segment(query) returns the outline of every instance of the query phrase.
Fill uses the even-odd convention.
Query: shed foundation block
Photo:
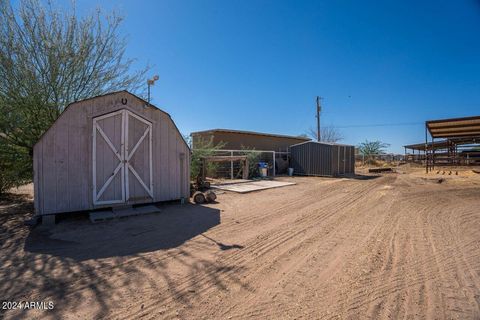
[[[46,215],[42,216],[42,225],[45,226],[51,226],[55,225],[56,218],[55,215]]]

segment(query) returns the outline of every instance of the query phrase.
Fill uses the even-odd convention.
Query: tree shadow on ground
[[[173,248],[177,247],[186,241],[204,232],[220,223],[220,214],[218,209],[188,204],[183,206],[177,205],[162,206],[159,213],[155,213],[143,216],[130,217],[121,219],[93,224],[87,220],[81,221],[64,221],[51,228],[45,228],[41,227],[31,230],[25,242],[25,252],[48,254],[61,257],[67,257],[79,261],[129,255]]]
[[[30,229],[22,223],[33,214],[33,205],[31,200],[16,198],[0,206],[0,291],[4,300],[15,301],[53,301],[55,306],[54,310],[21,310],[1,311],[0,318],[39,318],[62,319],[69,315],[79,318],[125,318],[125,311],[138,318],[145,309],[154,312],[162,305],[192,309],[197,295],[190,292],[199,292],[206,285],[221,291],[228,291],[227,282],[249,289],[237,275],[245,268],[212,258],[203,252],[223,252],[206,241],[190,240],[220,223],[219,210],[206,207],[190,205],[170,205],[162,208],[162,212],[146,216],[132,217],[123,220],[92,224],[88,221],[65,221],[48,230],[41,228]],[[155,299],[146,301],[144,310],[142,301],[137,305],[131,301],[141,299],[141,292],[155,293]],[[127,302],[133,309],[125,308]]]
[[[202,235],[203,237],[209,240],[214,243],[218,246],[220,250],[224,251],[234,249],[242,249],[245,247],[237,244],[229,245],[219,242],[214,239],[203,234]]]
[[[382,176],[380,175],[367,175],[357,174],[354,174],[350,175],[346,175],[341,177],[344,178],[358,180],[369,180],[376,179]]]

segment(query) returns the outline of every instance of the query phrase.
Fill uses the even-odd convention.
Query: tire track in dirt
[[[415,317],[422,315],[433,315],[446,314],[439,310],[444,304],[442,295],[437,292],[438,280],[455,270],[465,270],[447,256],[439,257],[434,251],[431,244],[428,245],[427,236],[431,239],[440,239],[454,233],[443,230],[432,237],[428,231],[428,226],[434,226],[438,225],[438,219],[434,220],[430,213],[439,210],[446,205],[453,207],[454,201],[449,201],[445,205],[440,197],[426,204],[421,202],[412,204],[412,199],[404,199],[400,197],[397,201],[402,205],[407,207],[401,219],[392,220],[384,229],[385,232],[377,237],[380,244],[367,251],[379,253],[385,259],[380,268],[372,263],[376,270],[373,274],[362,278],[356,292],[346,304],[351,306],[347,315],[354,316],[354,312],[362,314],[369,314],[366,318]],[[451,256],[452,252],[447,246],[443,246],[446,252]],[[459,309],[469,310],[464,303]],[[471,306],[473,301],[469,301],[465,303]],[[381,243],[390,243],[382,247]],[[458,246],[456,252],[462,252]],[[370,290],[364,290],[369,287],[373,288]],[[368,312],[364,309],[368,305]],[[426,218],[431,219],[427,223]],[[399,234],[403,236],[399,240]],[[471,316],[473,313],[465,313]],[[437,267],[432,268],[432,264]],[[464,313],[461,317],[465,317]]]
[[[421,257],[424,257],[422,245],[418,248],[412,245],[414,244],[423,243],[416,238],[416,234],[408,231],[419,222],[414,220],[406,221],[398,217],[390,224],[390,228],[385,226],[383,234],[377,237],[377,244],[371,251],[377,253],[384,261],[381,267],[376,266],[375,261],[370,264],[373,270],[366,275],[360,282],[360,288],[371,288],[355,295],[353,301],[349,301],[350,307],[350,311],[355,310],[357,313],[361,306],[369,306],[370,311],[367,314],[380,317],[391,317],[393,312],[396,317],[400,317],[407,311],[408,305],[412,300],[412,296],[422,297],[425,294],[420,291],[426,289],[424,267],[429,262]],[[411,273],[410,278],[407,279],[404,275],[407,271]],[[418,292],[411,288],[419,288]],[[396,211],[394,206],[391,211]],[[388,246],[381,245],[388,243]],[[421,261],[417,261],[420,257]]]
[[[288,257],[292,256],[292,254],[297,253],[294,263],[297,266],[301,266],[303,261],[310,259],[312,254],[304,256],[303,257],[298,255],[299,248],[307,245],[306,250],[309,250],[312,245],[317,245],[316,239],[311,237],[303,237],[306,239],[293,243],[297,243],[293,247],[283,250],[283,252],[275,252],[274,259],[267,265],[258,267],[259,271],[255,274],[260,274],[262,279],[268,276],[268,272],[265,272],[265,270],[269,271],[271,269],[271,265],[280,264],[282,260],[288,260]],[[317,221],[313,220],[305,220],[309,227],[300,230],[299,234],[304,234],[307,229],[313,228],[320,219],[316,218]],[[288,270],[288,267],[286,267],[282,270],[275,270],[275,274],[279,274],[282,273],[287,275],[299,268],[297,267],[292,270]],[[345,201],[341,208],[342,211],[352,203],[356,202],[357,199],[353,198],[350,202]],[[327,206],[324,208],[327,213],[334,212],[328,216],[336,215],[334,210]],[[360,198],[365,195],[363,193],[359,193],[356,195]],[[326,242],[327,244],[331,244],[335,245],[338,240],[335,242]],[[338,204],[334,203],[335,208],[338,209]],[[330,251],[330,248],[326,248],[326,252]],[[325,218],[325,216],[318,215],[321,218]],[[284,264],[287,266],[290,264],[286,263]],[[258,294],[257,290],[254,294]],[[241,299],[243,302],[244,298]]]
[[[211,240],[198,236],[173,249],[164,252],[158,251],[118,260],[119,270],[111,260],[107,267],[97,265],[104,281],[124,282],[123,294],[137,298],[117,309],[111,308],[107,318],[122,319],[141,318],[148,319],[167,318],[242,319],[246,318],[367,319],[413,318],[470,319],[480,318],[480,236],[479,190],[474,188],[459,188],[453,185],[427,182],[405,175],[386,175],[372,180],[342,180],[329,184],[304,182],[290,188],[271,190],[245,196],[226,194],[219,196],[219,203],[211,207],[222,209],[222,223],[206,231],[204,235],[219,242],[242,245],[242,249],[221,251]],[[117,291],[112,297],[117,301],[124,301]],[[101,269],[109,270],[111,274],[102,273]],[[140,269],[143,278],[137,280]]]
[[[76,261],[69,259],[60,260],[58,256],[36,255],[20,250],[23,256],[12,255],[20,266],[25,260],[33,267],[15,268],[15,262],[0,267],[0,273],[33,284],[29,297],[41,300],[64,292],[64,301],[79,301],[78,305],[71,303],[60,306],[50,318],[106,318],[117,319],[200,318],[209,319],[244,318],[362,319],[377,318],[480,319],[480,190],[477,185],[451,179],[439,185],[432,177],[424,178],[408,175],[392,174],[369,180],[331,180],[299,179],[296,186],[244,195],[228,194],[219,195],[219,203],[207,206],[220,210],[221,223],[173,248],[166,250],[155,250],[126,256]],[[53,279],[53,284],[35,282],[35,272],[40,272],[45,279]],[[28,234],[23,228],[11,238],[22,242]],[[17,247],[10,241],[6,246],[10,252]],[[5,288],[16,296],[19,291],[12,287]],[[16,318],[12,312],[8,317]]]
[[[339,230],[336,232],[330,232],[327,236],[315,234],[310,235],[305,241],[299,243],[287,252],[275,258],[272,263],[275,263],[281,265],[289,265],[281,260],[287,260],[295,255],[296,259],[291,259],[294,266],[291,270],[287,270],[287,272],[283,272],[283,276],[279,276],[275,278],[289,278],[295,276],[295,272],[302,273],[302,277],[309,273],[300,269],[313,257],[318,256],[326,256],[332,253],[331,262],[325,265],[320,272],[317,278],[322,282],[324,277],[334,272],[340,257],[335,255],[336,251],[344,244],[342,244],[346,239],[346,235],[350,235],[350,242],[355,242],[360,241],[363,236],[358,233],[352,233],[351,230]],[[346,211],[344,215],[337,214],[337,219],[334,223],[337,225],[342,225],[341,218],[347,217],[351,213],[347,208],[351,203],[347,203],[346,207],[342,207],[342,211]],[[275,282],[277,279],[270,277],[269,282]],[[360,194],[359,198],[364,197],[366,194]],[[282,308],[276,307],[277,311],[282,310]],[[324,211],[331,211],[329,207]],[[238,316],[248,316],[248,314]],[[359,199],[353,199],[354,202]],[[301,250],[302,246],[304,250]],[[279,274],[278,272],[273,274]],[[284,269],[279,271],[284,271]]]
[[[325,211],[324,215],[318,215],[313,221],[309,215],[305,215],[296,220],[294,225],[295,229],[289,229],[285,230],[284,226],[280,226],[275,233],[270,233],[262,239],[254,239],[252,245],[246,244],[246,250],[242,250],[237,254],[219,260],[224,264],[228,264],[239,265],[248,263],[266,254],[285,243],[293,239],[302,235],[306,229],[311,228],[319,221],[335,214],[335,209],[339,210],[356,202],[368,191],[368,187],[375,188],[375,183],[365,184],[357,183],[356,187],[347,194],[342,195],[343,198],[351,197],[343,203],[340,208],[338,204],[334,199],[330,201],[331,203],[325,207]],[[197,280],[205,282],[206,287],[198,293],[207,294],[206,290],[210,289],[215,291],[215,286],[209,286],[208,283],[210,272],[215,272],[216,270],[206,271],[205,276]],[[188,289],[191,278],[187,277],[179,285],[179,293]],[[163,302],[167,304],[179,298],[175,296]],[[310,204],[301,209],[304,210],[310,206],[315,207],[315,204]],[[150,311],[147,306],[145,310],[146,314]],[[352,194],[357,195],[352,198]],[[308,202],[308,200],[303,202]]]

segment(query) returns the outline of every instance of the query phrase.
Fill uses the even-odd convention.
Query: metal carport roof
[[[468,136],[470,137],[452,138],[446,140],[436,141],[433,143],[434,149],[443,149],[447,148],[452,145],[461,145],[476,144],[480,143],[480,136]],[[432,142],[428,142],[427,144],[423,143],[411,144],[402,146],[407,149],[414,150],[425,151],[425,149],[432,150]]]
[[[430,142],[426,145],[425,143],[421,143],[415,144],[405,145],[404,148],[415,150],[425,151],[426,147],[427,148],[430,150],[432,147],[432,143]],[[436,142],[433,144],[435,149],[447,148],[448,146],[448,141],[444,140],[445,141],[440,141]]]
[[[428,121],[426,122],[426,126],[432,138],[456,138],[463,137],[480,136],[480,116],[473,116],[475,117],[456,118]]]

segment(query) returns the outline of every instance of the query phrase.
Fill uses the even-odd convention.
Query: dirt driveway
[[[241,195],[227,192],[218,196],[218,203],[206,206],[163,206],[162,213],[93,225],[84,220],[62,222],[49,230],[38,228],[31,230],[22,226],[23,218],[31,212],[31,200],[15,198],[15,203],[0,201],[0,292],[2,300],[53,301],[54,310],[14,310],[3,314],[7,319],[21,316],[58,319],[71,318],[154,319],[163,318],[204,319],[294,319],[379,318],[480,319],[480,178],[447,179],[443,182],[413,174],[388,174],[380,177],[361,177],[357,179],[291,178],[298,185]]]

